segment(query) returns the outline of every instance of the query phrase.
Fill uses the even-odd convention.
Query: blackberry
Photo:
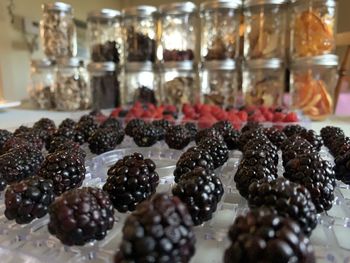
[[[6,141],[12,138],[13,138],[13,134],[10,132],[6,130],[2,129],[0,129],[0,154],[2,151],[3,146],[6,142]]]
[[[322,137],[317,134],[314,130],[302,130],[298,135],[303,138],[307,140],[314,148],[315,150],[320,151],[322,146],[323,146],[323,142]]]
[[[81,186],[85,178],[85,174],[86,170],[85,167],[84,160],[81,155],[74,151],[65,151],[57,151],[46,156],[46,157],[38,173],[38,175],[44,178],[53,180],[54,191],[57,196],[67,191]]]
[[[266,135],[264,134],[263,129],[257,129],[253,130],[254,129],[243,132],[239,138],[239,143],[238,147],[240,151],[243,151],[244,147],[250,140],[255,139],[267,139]]]
[[[145,124],[133,130],[133,138],[135,143],[140,147],[149,147],[153,145],[158,141],[158,137],[159,135],[157,130],[156,127],[151,124]]]
[[[47,146],[47,151],[50,153],[52,153],[56,151],[64,144],[69,144],[71,148],[72,143],[73,144],[77,144],[75,142],[65,137],[61,136],[56,136],[52,137]]]
[[[209,138],[218,138],[222,140],[223,140],[223,137],[219,131],[215,129],[211,128],[208,128],[198,131],[196,135],[195,136],[195,140],[196,144],[198,144],[203,140],[207,140]]]
[[[163,140],[165,136],[166,130],[172,126],[172,125],[168,120],[162,119],[160,120],[155,120],[151,123],[157,128],[158,128],[159,135],[158,136],[158,140]]]
[[[303,186],[292,182],[283,178],[277,178],[276,180],[269,182],[266,180],[262,180],[252,183],[249,188],[249,197],[248,199],[250,208],[265,206],[275,210],[280,216],[291,218],[298,223],[306,235],[310,236],[312,231],[317,225],[317,214],[315,206],[311,198],[310,192]]]
[[[122,142],[124,138],[124,130],[120,129],[115,129],[111,127],[107,128],[100,128],[94,132],[88,141],[90,151],[95,154],[101,154],[105,152],[113,150],[116,146]]]
[[[277,147],[273,144],[272,145],[271,141],[266,138],[256,138],[258,139],[253,139],[251,140],[244,146],[243,151],[243,155],[246,155],[246,152],[251,151],[259,152],[261,151],[265,152],[269,160],[273,160],[273,163],[276,167],[278,164],[278,151]]]
[[[11,220],[15,220],[19,224],[25,224],[29,223],[35,219],[44,217],[47,214],[49,205],[54,201],[55,196],[53,190],[53,184],[51,180],[47,180],[39,177],[34,176],[34,177],[29,178],[13,184],[7,187],[5,194],[5,204],[6,208],[4,213],[7,219]]]
[[[135,211],[128,216],[124,224],[123,231],[123,238],[120,245],[120,249],[115,256],[114,263],[139,262],[150,263],[153,262],[166,262],[170,263],[181,262],[189,262],[195,251],[195,235],[193,231],[193,225],[191,217],[183,203],[176,197],[171,197],[165,194],[157,194],[149,201],[145,201],[140,204]]]
[[[288,125],[284,127],[283,131],[287,137],[292,137],[290,136],[298,135],[302,132],[307,131],[306,128],[303,127],[299,125]]]
[[[239,146],[239,139],[241,135],[242,134],[238,131],[234,129],[231,130],[224,134],[224,140],[229,150],[237,150]]]
[[[122,126],[118,120],[112,117],[110,117],[106,119],[100,126],[100,128],[112,128],[116,130],[118,130],[122,129]]]
[[[283,131],[282,131],[276,127],[269,127],[271,128],[266,128],[263,130],[265,135],[266,135],[269,140],[278,148],[280,149],[282,144],[287,138]]]
[[[40,138],[46,143],[50,140],[50,137],[54,134],[56,130],[56,126],[54,122],[50,119],[46,118],[42,118],[33,125],[33,129],[39,131]]]
[[[189,131],[182,125],[177,125],[168,128],[165,135],[165,141],[169,148],[180,150],[186,147],[191,141],[191,135]]]
[[[185,125],[185,127],[189,132],[191,136],[191,141],[195,140],[195,136],[196,136],[198,129],[197,131],[197,127],[195,123],[188,122],[186,123],[185,123],[184,127]]]
[[[40,150],[38,147],[32,144],[25,139],[23,138],[15,137],[11,137],[5,142],[0,150],[0,157],[2,153],[3,154],[4,154],[13,149],[21,148],[25,147],[30,148],[35,148],[36,150]]]
[[[34,176],[39,169],[43,161],[43,156],[40,150],[26,146],[21,148],[15,148],[0,156],[0,191],[4,190],[7,184],[18,182],[30,176]]]
[[[243,133],[248,131],[257,130],[263,128],[263,125],[258,122],[248,121],[250,122],[248,122],[242,127],[241,132]]]
[[[13,135],[16,136],[21,135],[19,134],[27,133],[33,131],[31,130],[33,129],[26,126],[22,125],[20,126],[14,131]]]
[[[231,122],[227,121],[221,121],[217,122],[211,127],[215,129],[223,136],[230,131],[233,130],[233,126],[232,126]]]
[[[214,165],[214,169],[215,169],[221,166],[228,160],[229,156],[229,152],[227,146],[224,141],[219,138],[210,138],[210,140],[204,140],[199,143],[198,147],[202,148],[208,152],[211,156],[213,160]]]
[[[82,144],[83,142],[82,136],[81,133],[77,132],[74,128],[65,127],[61,127],[60,129],[59,127],[53,136],[54,137],[64,137],[68,139],[76,142]],[[48,144],[47,147],[49,147]]]
[[[217,208],[217,205],[220,201],[223,195],[224,191],[222,183],[220,179],[216,175],[213,171],[207,170],[201,167],[196,167],[195,169],[181,176],[179,181],[172,190],[173,195],[179,197],[181,201],[185,203],[191,215],[193,221],[195,225],[199,225],[206,221],[210,220]]]
[[[309,191],[318,213],[328,210],[332,207],[332,201],[334,200],[335,178],[335,174],[333,169],[331,165],[328,161],[323,160],[318,153],[311,153],[309,154],[303,154],[289,161],[285,166],[284,177],[292,181],[300,184],[306,187]]]
[[[327,127],[323,127],[320,132],[322,138],[326,146],[328,147],[333,139],[338,138],[344,138],[345,136],[344,132],[341,128],[332,126],[325,126]]]
[[[333,156],[336,157],[341,153],[343,153],[344,150],[343,147],[348,147],[345,145],[350,145],[350,137],[337,137],[339,138],[334,138],[327,147],[328,147]]]
[[[250,211],[245,215],[241,215],[236,218],[229,231],[229,236],[231,243],[229,247],[225,252],[224,259],[224,263],[238,262],[236,263],[274,262],[285,263],[292,262],[315,263],[316,261],[313,249],[310,241],[303,233],[298,224],[289,218],[281,217],[275,214],[267,208],[261,208]]]
[[[71,190],[63,194],[54,201],[49,208],[49,214],[50,220],[48,225],[48,229],[51,234],[56,236],[63,244],[69,246],[76,245],[81,246],[93,240],[102,240],[107,234],[108,230],[112,229],[114,222],[114,210],[108,195],[100,189],[88,187],[82,187],[84,188]]]
[[[350,185],[350,150],[348,150],[348,151],[341,155],[338,155],[335,159],[335,173],[336,179],[340,180],[344,183],[348,185]]]
[[[178,182],[180,180],[181,176],[191,171],[195,168],[198,167],[202,167],[208,170],[212,170],[214,169],[214,165],[213,160],[210,154],[205,150],[201,148],[197,147],[190,147],[186,152],[182,154],[176,164],[176,167],[174,171],[175,182]]]
[[[41,150],[44,146],[44,142],[41,138],[40,132],[36,130],[32,130],[29,132],[24,132],[16,135],[15,137],[24,139],[25,140],[35,148]]]
[[[77,123],[73,120],[69,118],[67,118],[63,120],[58,127],[58,129],[66,128],[73,129],[74,129],[74,128],[76,124]]]
[[[350,143],[345,143],[340,146],[338,152],[337,150],[337,155],[334,157],[337,158],[339,156],[345,155],[349,150],[350,152]]]
[[[313,146],[306,140],[298,136],[291,136],[282,146],[282,155],[283,165],[286,165],[288,161],[293,159],[297,157],[302,154],[315,152],[315,150]]]
[[[146,124],[142,119],[131,119],[127,124],[125,128],[125,134],[131,137],[134,137],[134,131],[135,131]]]
[[[75,126],[76,135],[75,137],[75,141],[81,144],[82,144],[88,141],[89,137],[98,129],[98,124],[94,118],[92,116],[88,115],[84,115]]]
[[[155,172],[156,167],[155,163],[149,159],[144,159],[143,155],[139,153],[135,153],[132,155],[126,156],[122,159],[118,160],[108,171],[108,177],[102,189],[108,193],[115,208],[120,212],[133,211],[139,203],[149,198],[154,193],[159,182],[159,177],[156,171]]]

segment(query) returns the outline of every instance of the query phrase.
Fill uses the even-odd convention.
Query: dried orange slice
[[[319,87],[320,93],[322,97],[321,101],[320,102],[320,108],[324,110],[322,111],[329,114],[331,114],[333,110],[333,100],[329,93],[328,92],[326,87],[323,81],[319,80],[318,83],[319,83]]]

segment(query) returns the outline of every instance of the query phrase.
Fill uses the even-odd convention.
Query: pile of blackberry
[[[258,123],[260,122],[254,122],[250,121],[248,122],[242,127],[241,132],[243,133],[247,131],[260,129],[263,128],[262,124]]]
[[[41,139],[47,144],[51,137],[56,131],[56,127],[55,122],[47,118],[42,118],[33,125],[33,129],[38,131]]]
[[[277,170],[278,160],[278,151],[277,147],[273,144],[272,144],[270,140],[266,138],[256,138],[258,139],[254,139],[250,140],[247,144],[246,143],[243,149],[243,154],[247,159],[247,153],[251,153],[252,151],[257,152],[264,152],[266,155],[268,159],[267,161],[272,161],[272,165],[273,163],[275,167]]]
[[[292,137],[290,136],[298,135],[302,132],[305,132],[306,130],[307,129],[299,125],[288,125],[284,127],[283,131],[287,137]]]
[[[131,119],[127,124],[125,128],[125,134],[131,137],[134,137],[134,132],[138,129],[145,125],[147,123],[141,119]]]
[[[154,125],[150,124],[145,124],[141,126],[133,129],[133,139],[136,144],[140,147],[149,147],[155,144],[158,140],[159,135],[158,130]]]
[[[12,138],[13,138],[13,134],[10,132],[6,130],[2,129],[0,129],[0,154],[1,154],[3,146],[6,142],[8,140]]]
[[[95,131],[88,140],[89,146],[90,151],[95,154],[101,154],[105,152],[113,150],[116,146],[122,142],[124,138],[124,130],[122,129],[109,126],[105,127],[107,128],[100,128]]]
[[[332,203],[334,199],[335,181],[335,174],[333,168],[329,162],[322,159],[318,153],[311,153],[307,154],[302,154],[291,160],[286,163],[285,168],[284,177],[290,180],[290,181],[298,183],[306,187],[309,191],[318,213],[329,210],[332,206]]]
[[[223,186],[221,181],[214,172],[205,169],[201,167],[196,167],[195,169],[181,176],[180,180],[177,183],[172,190],[173,195],[179,197],[181,201],[185,203],[191,215],[193,221],[195,225],[199,225],[206,221],[210,220],[217,208],[217,205],[220,201],[224,192]]]
[[[7,187],[5,194],[5,207],[6,205],[5,214],[6,218],[10,220],[15,220],[19,224],[26,224],[31,222],[36,218],[41,218],[47,214],[49,205],[54,201],[55,196],[53,190],[53,184],[51,180],[47,180],[39,177],[34,176],[34,177],[29,178],[13,184]]]
[[[166,130],[165,137],[165,141],[169,148],[180,150],[186,147],[191,141],[191,137],[192,137],[189,131],[182,125],[176,125],[171,127],[170,127]]]
[[[214,165],[214,169],[215,169],[221,166],[228,160],[229,156],[229,152],[228,148],[226,144],[222,139],[222,137],[210,137],[212,138],[208,138],[208,140],[202,140],[197,146],[207,151],[211,156],[213,160]]]
[[[108,177],[102,189],[107,192],[109,195],[114,207],[120,212],[133,211],[139,203],[149,198],[155,192],[159,182],[159,177],[156,171],[155,172],[156,167],[155,163],[149,159],[144,159],[143,155],[139,153],[134,153],[133,155],[127,156],[117,161],[108,171]]]
[[[212,170],[214,169],[214,165],[213,160],[210,154],[205,150],[199,147],[192,147],[182,154],[176,164],[176,167],[174,171],[175,182],[178,182],[182,175],[183,175],[193,170],[197,167],[201,167],[208,170]]]
[[[270,182],[267,180],[262,180],[252,183],[249,187],[249,197],[248,199],[250,208],[266,206],[275,211],[280,216],[292,218],[293,220],[297,222],[306,235],[310,236],[312,231],[317,225],[317,214],[316,209],[311,198],[310,192],[302,185],[292,182],[283,178],[278,178]]]
[[[271,128],[266,128],[262,131],[264,131],[264,133],[271,142],[272,143],[279,149],[281,148],[281,146],[283,143],[287,138],[287,137],[284,132],[279,129],[276,127],[269,127]]]
[[[167,129],[171,127],[172,125],[168,120],[162,119],[160,120],[155,120],[151,123],[158,129],[158,140],[163,140],[165,136]]]
[[[268,139],[265,135],[263,129],[251,129],[249,130],[244,132],[240,135],[238,145],[238,149],[241,151],[243,151],[244,147],[250,140],[255,139],[261,139],[268,140]]]
[[[315,148],[305,139],[298,136],[293,136],[286,140],[282,146],[282,155],[283,165],[285,165],[291,160],[299,156],[299,155],[308,153],[308,154],[316,152]]]
[[[100,126],[100,128],[104,129],[105,128],[111,128],[117,130],[123,129],[122,128],[122,126],[120,122],[116,119],[112,117],[110,117],[106,119]]]
[[[56,236],[63,244],[69,246],[76,245],[81,246],[93,240],[102,240],[107,234],[108,230],[112,229],[114,222],[114,212],[112,204],[107,194],[100,189],[88,187],[83,187],[85,188],[76,189],[66,192],[55,200],[49,207],[49,212],[50,220],[48,225],[48,229],[51,234]]]
[[[195,251],[195,236],[193,230],[193,224],[191,218],[184,204],[176,197],[171,197],[165,194],[157,194],[149,201],[145,201],[140,204],[135,211],[128,216],[124,224],[123,231],[123,238],[120,245],[120,249],[115,256],[114,263],[137,262],[189,262]]]
[[[92,135],[98,128],[98,124],[94,117],[90,115],[84,115],[78,122],[75,127],[75,133],[76,131],[75,137],[75,141],[81,144],[82,144],[88,141],[88,140]]]
[[[250,211],[245,215],[241,215],[236,218],[229,231],[229,237],[231,241],[230,247],[225,251],[224,262],[229,263],[233,262],[242,263],[269,262],[278,262],[282,263],[297,262],[302,262],[315,263],[316,261],[313,249],[309,239],[303,233],[298,224],[289,218],[280,217],[266,208],[261,208]]]

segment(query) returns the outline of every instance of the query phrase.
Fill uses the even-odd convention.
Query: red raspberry
[[[283,122],[286,115],[283,113],[279,112],[275,112],[273,119],[273,122]]]
[[[246,122],[248,120],[248,116],[247,112],[243,111],[239,111],[237,114],[238,118],[243,122]]]
[[[285,116],[285,117],[283,121],[286,122],[298,122],[298,117],[296,113],[295,112],[291,112],[289,113]]]

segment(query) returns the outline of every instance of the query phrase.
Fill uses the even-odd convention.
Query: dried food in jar
[[[92,98],[93,102],[93,109],[104,109],[118,107],[120,104],[120,86],[117,77],[114,72],[106,72],[104,75],[94,76],[91,79]]]
[[[193,60],[194,58],[194,54],[193,50],[189,49],[185,50],[179,50],[175,49],[171,50],[165,49],[163,52],[163,60],[167,62],[168,61],[180,61]]]
[[[127,61],[132,62],[141,62],[148,61],[155,62],[156,54],[156,41],[148,36],[136,31],[133,27],[130,27],[127,31]]]
[[[101,44],[96,44],[92,46],[91,56],[91,60],[94,62],[113,62],[117,64],[119,64],[120,59],[120,55],[118,49],[118,44],[114,41],[106,41],[105,43]]]
[[[53,109],[55,106],[54,94],[52,86],[44,85],[36,85],[30,92],[30,96],[34,103],[41,109]]]
[[[221,35],[217,35],[213,40],[210,47],[208,48],[207,53],[204,57],[206,61],[215,60],[235,59],[236,47],[236,41],[235,36],[230,34],[222,37]]]
[[[134,101],[138,101],[142,103],[148,103],[157,104],[157,100],[156,98],[155,91],[152,89],[148,87],[144,86],[141,86],[137,88],[134,95]]]
[[[190,77],[175,77],[175,78],[171,80],[164,83],[163,91],[164,89],[166,103],[171,105],[180,106],[186,103],[188,103],[192,101],[191,95],[193,88],[194,90],[193,84],[194,86],[194,79]]]
[[[245,100],[246,105],[253,105],[264,106],[268,107],[277,106],[281,104],[282,95],[283,91],[283,87],[281,83],[278,79],[272,77],[270,78],[266,78],[259,80],[252,84],[244,94]]]

